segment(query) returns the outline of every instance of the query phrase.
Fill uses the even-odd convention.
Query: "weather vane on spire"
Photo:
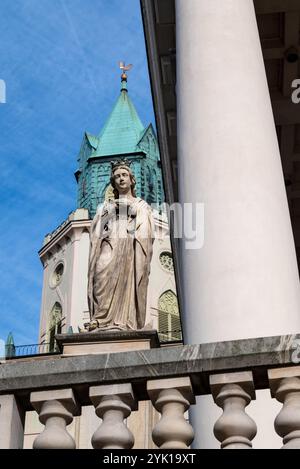
[[[125,65],[125,62],[121,61],[119,63],[119,67],[122,71],[121,79],[127,81],[127,77],[126,72],[130,70],[131,69],[133,65],[131,64]]]

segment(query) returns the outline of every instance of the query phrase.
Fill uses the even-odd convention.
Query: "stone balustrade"
[[[255,398],[256,390],[270,389],[270,398],[282,403],[282,408],[274,422],[275,430],[282,439],[284,448],[300,448],[300,368],[297,364],[296,350],[300,335],[262,338],[210,344],[178,346],[109,354],[105,353],[73,356],[58,355],[40,358],[14,359],[0,363],[0,448],[23,448],[24,418],[26,411],[35,410],[45,429],[35,438],[33,448],[75,448],[75,443],[67,428],[75,416],[79,416],[82,406],[93,405],[100,424],[92,437],[92,444],[95,449],[133,448],[134,438],[127,424],[130,414],[137,409],[140,401],[149,401],[160,414],[160,421],[154,422],[152,435],[155,445],[160,448],[188,448],[192,443],[197,428],[193,429],[187,418],[187,410],[195,404],[195,397],[209,394],[224,413],[216,420],[213,432],[223,449],[250,449],[257,431],[256,424],[246,411]]]

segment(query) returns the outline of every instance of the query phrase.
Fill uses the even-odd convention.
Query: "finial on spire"
[[[124,61],[120,61],[119,64],[119,68],[122,70],[121,81],[122,84],[121,91],[127,91],[127,76],[126,72],[130,70],[131,69],[133,65],[131,64],[127,65],[126,66]]]

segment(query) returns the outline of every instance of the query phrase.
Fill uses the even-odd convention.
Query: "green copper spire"
[[[162,178],[158,144],[152,124],[144,127],[130,98],[127,87],[127,76],[125,72],[130,69],[131,65],[126,66],[122,61],[119,66],[122,70],[120,94],[101,132],[97,137],[85,131],[78,159],[79,167],[75,174],[78,184],[78,207],[87,208],[91,218],[95,215],[97,205],[103,202],[109,195],[112,189],[110,186],[111,166],[112,161],[121,157],[126,157],[131,163],[131,167],[135,175],[136,183],[136,194],[150,203],[162,203],[164,199],[162,183]]]
[[[14,340],[12,332],[9,332],[6,342],[5,347],[6,351],[5,352],[6,357],[11,357],[15,356],[15,349]]]
[[[12,332],[9,332],[8,337],[7,335],[6,346],[8,346],[14,345],[14,340]]]
[[[127,85],[127,78],[125,74],[122,74],[121,81],[121,92],[109,117],[104,127],[98,137],[99,142],[96,150],[92,153],[91,157],[102,157],[104,156],[122,154],[135,152],[142,133],[144,129],[144,127],[128,94]]]

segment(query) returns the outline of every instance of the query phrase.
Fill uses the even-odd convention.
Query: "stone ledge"
[[[60,355],[42,360],[21,361],[5,362],[0,365],[0,394],[7,394],[12,393],[24,397],[31,391],[64,387],[71,387],[79,394],[81,403],[88,404],[88,385],[111,384],[126,382],[131,382],[134,387],[139,399],[147,399],[146,384],[147,379],[183,376],[190,376],[195,394],[210,394],[209,378],[211,374],[243,370],[252,370],[256,389],[268,388],[268,381],[267,370],[271,368],[296,365],[291,359],[297,343],[300,339],[300,334],[230,341],[197,345],[188,345],[119,353],[86,355],[69,357]]]

